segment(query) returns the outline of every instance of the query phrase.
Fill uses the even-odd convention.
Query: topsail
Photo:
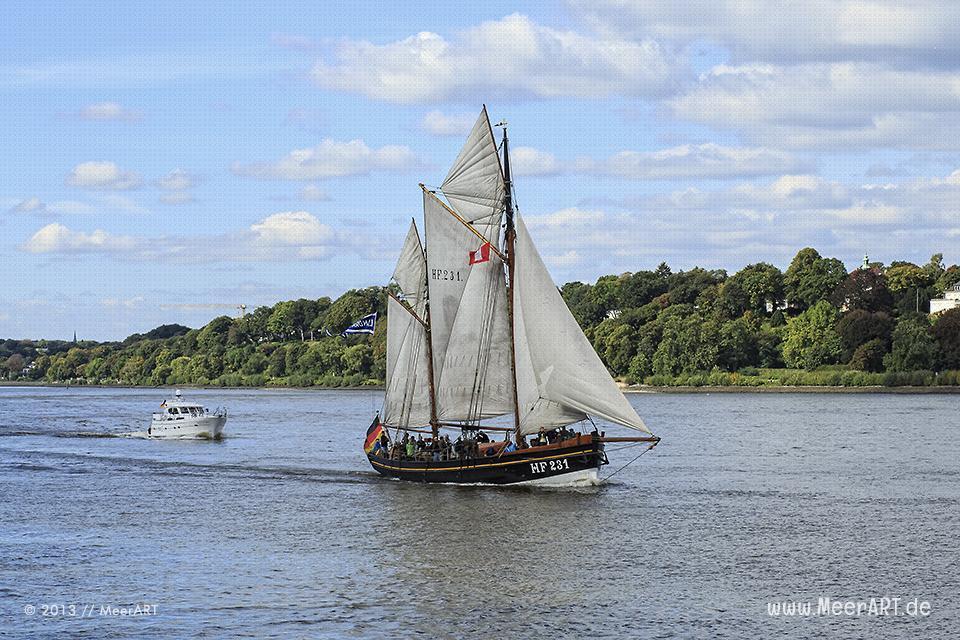
[[[496,246],[499,246],[499,229],[503,208],[505,186],[496,145],[485,107],[478,118],[465,144],[441,186],[441,191],[453,208]]]

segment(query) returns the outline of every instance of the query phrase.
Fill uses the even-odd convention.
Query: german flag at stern
[[[364,451],[369,454],[373,449],[374,445],[377,441],[383,431],[383,426],[379,419],[379,415],[377,415],[367,431],[364,446]]]

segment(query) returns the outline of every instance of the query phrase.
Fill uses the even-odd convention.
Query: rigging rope
[[[649,451],[655,447],[659,443],[655,442],[650,444],[646,449],[636,456],[629,462],[624,465],[612,473],[605,477],[600,480],[601,484],[605,483],[611,478],[638,460],[642,456]]]

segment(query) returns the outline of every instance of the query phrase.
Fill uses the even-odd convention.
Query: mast
[[[519,443],[521,437],[517,377],[514,315],[515,241],[516,233],[514,223],[514,212],[508,146],[507,121],[501,121],[498,125],[503,127],[503,168],[505,188],[504,203],[506,219],[505,248],[507,259],[509,285],[507,299],[507,308],[510,331],[510,345],[512,393],[514,409],[514,423],[515,439]]]
[[[433,441],[436,441],[439,435],[439,422],[437,412],[434,368],[430,304],[429,287],[425,286],[424,289],[425,300],[424,317],[424,327],[427,351],[427,363],[429,390],[430,423]],[[424,277],[429,271],[429,264],[427,261],[427,254],[425,250],[423,254],[425,268]],[[426,225],[424,231],[424,239],[426,242]]]
[[[426,324],[425,329],[427,354],[429,390],[430,412],[430,423],[432,432],[432,436],[435,441],[438,438],[439,430],[439,423],[437,415],[435,391],[434,368],[433,359],[432,336],[430,328],[430,306],[428,297],[425,313],[425,318]]]

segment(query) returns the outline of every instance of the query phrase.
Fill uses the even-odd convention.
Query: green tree
[[[368,343],[364,342],[353,345],[345,349],[342,354],[343,372],[350,374],[369,374],[372,363],[372,348]]]
[[[695,314],[685,318],[675,315],[668,317],[664,323],[662,338],[653,356],[652,368],[654,373],[666,375],[675,375],[681,373],[709,370],[716,366],[719,352],[719,328],[716,321]]]
[[[564,285],[561,289],[561,295],[580,326],[585,328],[594,326],[603,320],[604,312],[592,295],[592,286],[581,282],[571,282]]]
[[[784,275],[778,268],[770,264],[762,262],[748,265],[729,278],[727,284],[735,284],[747,297],[747,307],[758,316],[763,316],[767,314],[767,304],[771,303],[774,307],[784,299]]]
[[[276,378],[282,377],[287,374],[286,359],[287,352],[285,348],[281,344],[269,355],[269,363],[266,372],[268,376]]]
[[[267,323],[267,328],[270,334],[274,339],[283,340],[294,334],[295,330],[294,325],[294,317],[295,303],[292,301],[284,301],[276,304]]]
[[[861,309],[855,309],[844,314],[836,324],[836,330],[841,339],[843,350],[841,362],[848,362],[858,347],[874,339],[880,339],[884,344],[884,353],[888,349],[894,325],[894,320],[889,314],[882,312],[872,312]]]
[[[933,369],[937,358],[936,345],[927,316],[923,314],[910,314],[900,318],[892,335],[892,347],[890,351],[884,358],[884,364],[887,370],[896,372]]]
[[[254,375],[263,373],[269,365],[267,357],[259,350],[250,354],[241,367],[240,373],[247,375]]]
[[[960,283],[960,266],[954,265],[950,265],[937,280],[933,287],[936,295],[941,295],[955,285],[955,284]]]
[[[233,319],[228,316],[219,316],[213,320],[200,330],[197,336],[197,346],[203,350],[208,350],[218,346],[226,346],[230,328],[233,323]]]
[[[653,359],[662,337],[663,327],[663,322],[658,319],[654,320],[643,325],[637,330],[636,354],[631,361],[628,372],[630,377],[635,381],[640,382],[646,377],[653,373]]]
[[[928,279],[927,273],[915,264],[908,262],[895,262],[886,270],[886,274],[889,290],[893,293],[898,294],[906,291],[912,293],[918,288],[925,287],[934,283]]]
[[[820,301],[796,317],[789,320],[786,329],[786,337],[783,343],[782,350],[784,360],[788,366],[812,370],[822,365],[837,363],[842,351],[842,343],[834,327],[839,312],[827,301]]]
[[[642,270],[631,274],[627,274],[621,278],[620,292],[622,309],[639,308],[651,302],[654,298],[667,292],[668,287],[666,275],[663,271],[646,271]],[[665,272],[669,275],[669,267]]]
[[[4,363],[6,369],[12,374],[19,375],[25,366],[26,365],[24,357],[19,353],[14,353],[8,357]]]
[[[604,318],[610,311],[617,311],[622,310],[621,279],[619,276],[601,276],[591,290],[591,294],[596,306]]]
[[[126,360],[120,371],[119,378],[122,384],[138,385],[143,383],[143,369],[144,359],[140,356],[132,356]]]
[[[722,270],[714,270],[710,271],[697,267],[688,271],[674,273],[667,278],[669,295],[671,304],[693,303],[708,287],[718,285],[726,280],[726,272]]]
[[[364,316],[377,311],[380,317],[384,317],[385,299],[385,289],[381,287],[370,287],[363,289],[351,290],[342,295],[331,305],[326,314],[326,326],[333,335],[337,335],[349,326]]]
[[[636,331],[632,326],[611,319],[607,319],[599,324],[593,333],[593,343],[602,360],[615,375],[625,375],[628,371],[632,360],[636,353],[637,340]]]
[[[866,269],[857,269],[852,272],[835,288],[830,297],[830,301],[836,306],[842,309],[861,309],[872,312],[879,311],[888,312],[892,310],[894,302],[893,297],[887,287],[886,278],[878,269],[870,268]]]
[[[931,330],[936,341],[939,369],[956,370],[960,369],[960,308],[954,308],[943,313],[938,316]]]
[[[815,249],[807,247],[799,251],[792,261],[784,276],[784,289],[786,298],[793,308],[804,310],[827,298],[847,275],[845,268],[839,260],[831,258],[823,258]]]
[[[887,352],[887,344],[883,339],[875,338],[864,343],[858,346],[850,359],[849,366],[851,369],[871,372],[881,372],[883,369],[883,359]]]
[[[720,343],[718,357],[718,365],[728,371],[736,371],[745,367],[758,365],[760,360],[760,324],[753,316],[752,312],[747,312],[744,316],[724,323],[720,331]]]

